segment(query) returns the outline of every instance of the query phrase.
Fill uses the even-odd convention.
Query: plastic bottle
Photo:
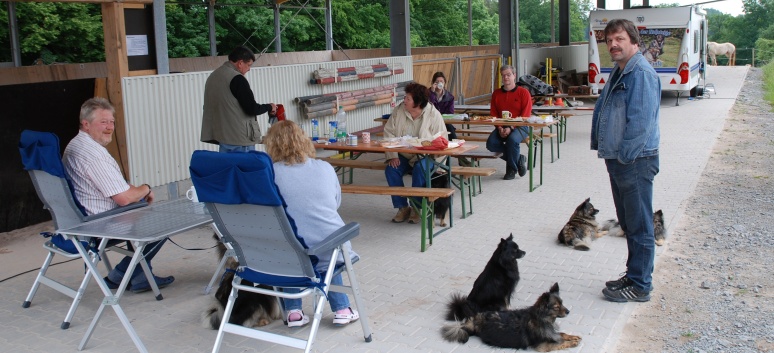
[[[328,141],[334,144],[337,140],[337,122],[335,121],[330,121],[329,124],[328,137]]]
[[[346,142],[347,134],[347,126],[346,128],[347,120],[346,113],[344,110],[343,106],[339,106],[338,111],[336,115],[337,127],[338,132],[337,133],[337,138],[341,141]]]
[[[312,140],[315,141],[319,140],[319,121],[316,119],[312,119]]]

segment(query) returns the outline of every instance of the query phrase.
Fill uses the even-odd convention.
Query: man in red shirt
[[[516,76],[514,67],[510,65],[504,65],[500,69],[503,86],[492,93],[491,100],[490,114],[494,117],[501,118],[504,111],[510,112],[513,117],[521,117],[525,119],[531,115],[532,105],[532,98],[528,90],[516,85]],[[503,180],[513,180],[517,171],[520,176],[525,176],[527,169],[525,156],[520,154],[520,144],[528,135],[528,129],[524,127],[518,127],[496,126],[486,142],[486,149],[493,152],[503,152],[502,158],[506,161],[506,172]]]

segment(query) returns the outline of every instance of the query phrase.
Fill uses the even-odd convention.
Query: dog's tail
[[[447,310],[446,320],[463,320],[475,314],[474,310],[471,307],[471,305],[466,296],[459,293],[453,293],[447,306]]]
[[[607,235],[621,237],[625,235],[618,221],[614,219],[609,219],[602,224],[600,228],[601,231],[607,231]]]
[[[577,237],[572,239],[572,245],[574,249],[584,251],[589,251],[591,246],[590,242],[587,240],[590,240],[585,238],[581,239]]]
[[[203,312],[201,318],[201,322],[203,327],[215,330],[218,330],[221,323],[223,317],[224,311],[223,307],[217,301],[213,301],[212,305]]]
[[[473,319],[468,319],[461,322],[458,321],[452,324],[444,325],[442,328],[441,332],[444,339],[450,342],[466,343],[471,335],[475,335],[475,327]]]

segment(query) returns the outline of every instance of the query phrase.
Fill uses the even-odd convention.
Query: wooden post
[[[107,92],[109,100],[115,108],[115,137],[118,147],[118,155],[114,156],[121,167],[125,179],[129,181],[130,169],[129,171],[126,138],[126,133],[121,81],[123,77],[129,76],[126,42],[126,36],[124,10],[124,3],[112,2],[102,4],[102,11],[107,70]]]

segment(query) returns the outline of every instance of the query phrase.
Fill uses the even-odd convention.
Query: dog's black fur
[[[525,256],[526,252],[520,250],[518,245],[513,241],[512,233],[507,239],[502,239],[482,272],[474,282],[472,290],[467,296],[457,293],[453,294],[448,304],[447,320],[462,320],[473,316],[480,312],[506,310],[509,306],[511,297],[520,279],[517,260]]]
[[[273,320],[281,318],[281,310],[277,298],[262,294],[245,291],[240,291],[229,319],[229,323],[242,325],[246,327],[261,326],[267,325]],[[202,313],[202,325],[207,328],[215,329],[219,329],[223,316],[225,307],[232,289],[232,284],[235,273],[227,271],[224,275],[214,297],[215,302]],[[212,235],[218,242],[218,259],[222,258],[227,249],[219,240],[218,235]],[[229,259],[225,268],[234,270],[238,267],[238,263],[233,259]],[[240,283],[243,285],[253,285],[253,283],[243,279]],[[259,287],[270,289],[272,288],[264,285],[259,285]]]
[[[449,197],[439,198],[434,201],[434,207],[435,217],[439,222],[440,226],[444,227],[448,224],[446,223],[448,211],[450,207],[451,201]],[[449,182],[448,175],[444,174],[434,173],[431,179],[431,188],[450,188],[450,184]]]
[[[578,346],[581,340],[579,336],[570,335],[557,331],[554,320],[568,315],[569,311],[563,304],[559,294],[559,286],[556,282],[548,292],[543,293],[533,306],[515,310],[491,311],[480,313],[463,321],[443,326],[442,331],[443,338],[452,342],[467,343],[469,336],[478,335],[487,345],[506,348],[525,349],[531,347],[540,352],[545,352],[569,348]]]

